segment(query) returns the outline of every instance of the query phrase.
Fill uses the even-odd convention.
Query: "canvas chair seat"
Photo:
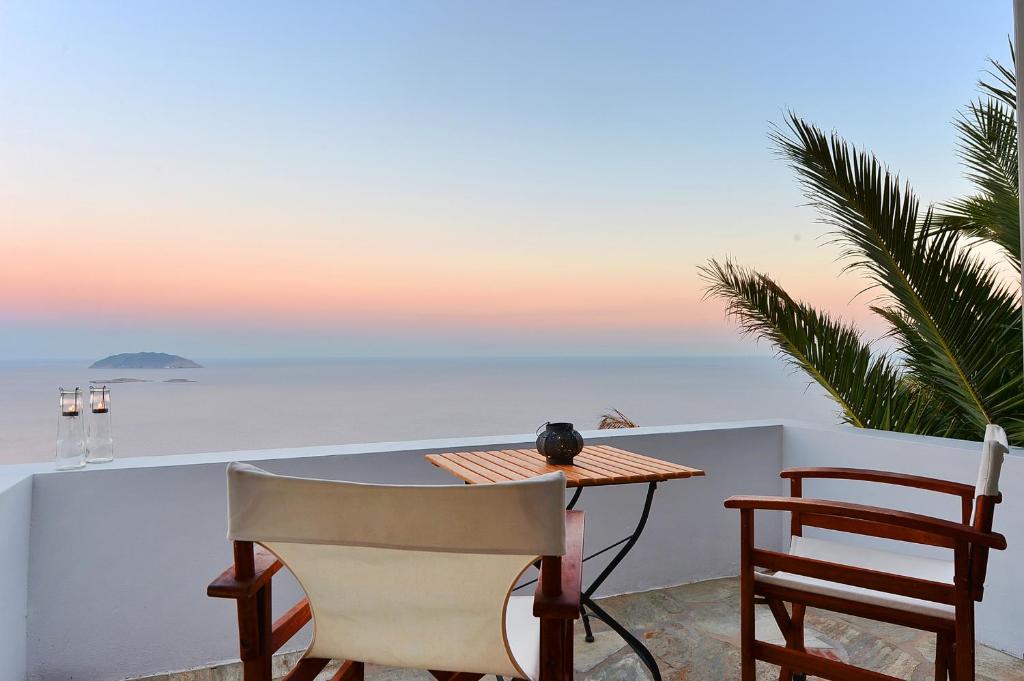
[[[953,584],[954,561],[918,556],[810,537],[793,536],[790,555],[948,584]],[[756,581],[854,601],[949,619],[953,619],[955,614],[953,606],[785,572],[777,572],[773,574],[755,573]]]
[[[533,605],[534,599],[530,597],[511,597],[508,602],[505,616],[506,636],[511,655],[515,660],[519,668],[526,673],[529,681],[538,681],[540,674],[540,620],[533,615]]]

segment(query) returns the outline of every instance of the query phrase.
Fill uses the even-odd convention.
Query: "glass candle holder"
[[[81,391],[78,387],[73,390],[67,390],[59,388],[59,408],[58,427],[56,447],[56,466],[58,470],[69,470],[83,467],[85,463],[86,451],[86,443],[82,405]]]
[[[101,387],[90,387],[89,398],[89,417],[86,423],[86,430],[87,434],[86,445],[87,450],[86,463],[101,463],[113,461],[113,445],[110,406],[110,392],[107,386]]]

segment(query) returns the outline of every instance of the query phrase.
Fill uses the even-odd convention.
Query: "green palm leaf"
[[[791,114],[787,132],[777,129],[772,137],[797,172],[808,198],[834,233],[847,267],[867,275],[871,287],[881,292],[881,305],[907,362],[917,381],[934,389],[951,407],[950,419],[970,425],[974,437],[980,437],[987,423],[999,421],[1012,430],[1024,415],[1024,394],[1020,391],[1021,355],[1020,307],[1015,295],[999,285],[991,268],[962,249],[957,232],[937,232],[931,215],[920,216],[917,196],[872,155],[856,150],[835,134],[827,136],[819,129]]]
[[[975,194],[952,202],[945,207],[944,224],[978,238],[994,242],[1002,247],[1015,267],[1019,270],[1021,257],[1020,244],[1017,130],[1015,109],[996,97],[970,104],[955,123],[959,139],[958,152],[967,170],[967,178],[978,188]]]
[[[855,426],[936,435],[948,435],[956,429],[956,422],[943,416],[943,410],[937,408],[937,398],[928,390],[905,380],[887,356],[874,354],[855,328],[790,297],[776,282],[766,275],[740,267],[731,262],[722,263],[713,260],[700,268],[701,277],[708,283],[706,294],[726,300],[728,313],[736,318],[744,332],[769,342],[795,366],[803,370],[828,393],[841,409],[845,421]]]
[[[994,80],[979,80],[979,87],[987,95],[1000,101],[1015,111],[1017,103],[1016,60],[1014,45],[1012,39],[1008,41],[1011,61],[1011,66],[1007,67],[995,59],[990,59],[989,63],[992,68],[988,73]]]

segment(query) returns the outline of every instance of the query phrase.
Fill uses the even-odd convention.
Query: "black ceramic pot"
[[[539,433],[536,443],[538,452],[545,456],[548,463],[554,465],[570,465],[576,455],[580,453],[584,445],[583,437],[574,428],[572,423],[550,423],[545,423],[543,432]]]

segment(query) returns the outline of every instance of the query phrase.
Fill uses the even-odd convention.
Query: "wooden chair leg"
[[[741,519],[740,603],[741,613],[741,681],[756,681],[756,661],[754,657],[755,627],[754,578],[752,555],[755,540],[752,509],[740,509]]]
[[[565,681],[572,681],[574,676],[574,620],[567,620],[565,624],[565,636],[563,646],[563,661],[564,677]]]
[[[962,622],[959,612],[957,615],[955,654],[953,669],[955,670],[954,681],[975,681],[975,663],[973,625],[973,611],[970,617],[964,617]]]
[[[789,648],[791,639],[792,620],[787,609],[782,601],[768,598],[766,601],[779,629],[787,643]],[[788,666],[782,665],[779,670],[778,681],[792,681],[793,677],[793,670]]]
[[[769,607],[786,641],[787,648],[801,652],[805,652],[804,637],[804,619],[807,607],[801,604],[792,603],[792,615],[786,608],[783,602],[776,599],[766,599]],[[795,672],[790,666],[781,666],[778,677],[779,681],[793,681],[797,679],[805,679],[804,674]]]
[[[549,618],[542,618],[540,622],[540,654],[541,658],[539,681],[564,681],[565,675],[565,662],[566,648],[571,645],[571,641],[566,640],[566,629],[564,620]]]
[[[271,587],[269,582],[252,597],[238,601],[238,613],[241,647],[240,655],[243,667],[243,681],[272,681],[272,610]]]
[[[955,656],[954,665],[956,681],[975,681],[974,602],[969,579],[970,572],[969,553],[966,544],[958,542],[954,550],[955,618]]]
[[[805,623],[806,605],[794,603],[792,606],[791,623],[791,629],[792,635],[791,640],[787,637],[787,646],[795,649],[801,652],[806,652],[805,641]],[[806,675],[802,673],[794,673],[793,677],[794,681],[806,681]]]
[[[936,640],[935,677],[935,681],[948,681],[949,677],[950,661],[950,636],[945,633],[938,633]]]
[[[793,647],[801,651],[805,651],[805,634],[804,623],[806,612],[806,605],[794,603],[792,607],[792,615],[791,615],[793,631]]]

